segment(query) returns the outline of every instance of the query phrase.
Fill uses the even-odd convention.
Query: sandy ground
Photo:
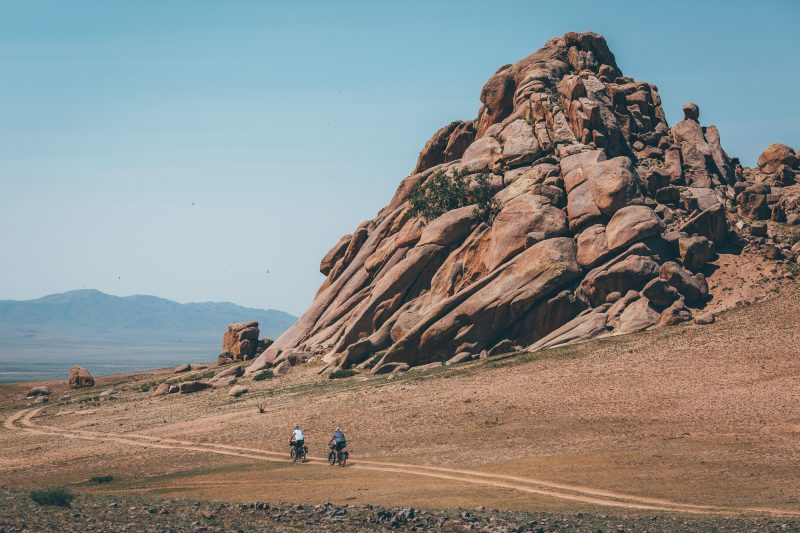
[[[71,484],[83,491],[246,502],[283,500],[313,504],[325,501],[433,508],[488,507],[511,510],[615,512],[675,512],[701,514],[769,513],[800,516],[800,288],[794,283],[766,300],[725,312],[710,326],[681,326],[505,359],[389,377],[323,379],[313,367],[296,367],[290,375],[260,382],[243,381],[251,391],[240,399],[229,398],[224,390],[155,398],[138,388],[172,376],[164,371],[135,376],[102,378],[95,390],[69,393],[71,398],[58,404],[61,391],[55,390],[51,404],[33,411],[21,395],[27,386],[11,385],[0,388],[3,428],[0,432],[0,486],[31,487]],[[348,468],[332,468],[323,462],[328,435],[337,424],[348,434],[352,456]],[[303,465],[286,463],[288,435],[296,422],[304,427],[313,460]],[[98,475],[114,475],[114,481],[101,487],[86,486],[87,478]],[[98,394],[112,386],[117,392],[112,400],[92,401]],[[264,404],[266,412],[259,415],[256,405]]]

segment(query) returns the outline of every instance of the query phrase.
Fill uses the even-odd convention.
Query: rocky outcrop
[[[499,346],[539,349],[684,322],[710,297],[703,269],[729,237],[732,224],[741,218],[788,217],[800,202],[774,192],[792,181],[798,169],[797,155],[788,147],[772,146],[760,157],[758,169],[745,169],[723,150],[717,128],[701,125],[701,108],[692,102],[683,106],[684,119],[669,127],[656,86],[624,76],[602,36],[592,33],[568,33],[514,64],[503,66],[486,82],[480,94],[482,105],[475,120],[455,121],[436,132],[423,148],[413,173],[402,181],[388,205],[337,243],[324,257],[319,268],[326,277],[311,306],[300,319],[255,361],[248,373],[273,365],[283,373],[299,361],[322,357],[328,369],[356,366],[366,370],[376,354],[384,355],[371,371],[384,374],[431,363],[468,361]],[[443,175],[464,177],[469,191],[487,187],[494,209],[489,217],[476,206],[460,204],[430,221],[410,213],[410,198]]]
[[[95,383],[94,379],[87,369],[77,366],[70,368],[68,379],[68,385],[72,388],[78,388],[93,387]]]
[[[218,359],[218,364],[222,365],[237,361],[246,361],[262,353],[271,345],[273,341],[269,339],[263,339],[259,340],[259,326],[258,322],[243,322],[229,325],[223,337],[222,346],[222,351]],[[328,255],[336,255],[335,248]]]

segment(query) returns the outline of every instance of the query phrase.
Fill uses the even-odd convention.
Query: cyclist
[[[301,429],[300,425],[297,425],[294,430],[291,437],[289,442],[290,446],[294,446],[296,450],[297,455],[300,456],[302,452],[304,444],[304,434]]]
[[[333,444],[337,453],[344,449],[347,445],[346,438],[344,434],[339,427],[336,427],[335,431],[328,445],[330,446]]]

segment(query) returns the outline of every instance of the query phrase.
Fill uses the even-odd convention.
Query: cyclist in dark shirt
[[[346,438],[343,432],[337,427],[329,443],[329,447],[331,444],[335,444],[335,448],[337,452],[340,451],[346,447]]]

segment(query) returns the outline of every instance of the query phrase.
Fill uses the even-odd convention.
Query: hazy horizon
[[[27,302],[38,300],[51,296],[55,296],[84,291],[93,291],[98,292],[104,295],[120,298],[143,297],[150,297],[157,298],[181,304],[200,304],[209,303],[232,304],[242,307],[263,310],[269,310],[284,311],[279,309],[264,307],[245,306],[233,301],[227,300],[205,300],[201,301],[197,300],[185,301],[176,300],[169,298],[165,298],[157,294],[136,293],[126,294],[117,294],[100,290],[92,287],[85,287],[87,288],[74,289],[52,293],[43,294],[21,299],[15,298],[0,298],[0,301]]]
[[[339,239],[386,204],[403,177],[410,172],[425,141],[446,122],[477,116],[481,86],[498,67],[529,55],[551,38],[569,31],[595,31],[605,36],[624,74],[657,84],[670,125],[681,119],[681,103],[694,100],[701,108],[701,123],[718,125],[724,149],[750,166],[770,142],[800,146],[800,111],[787,90],[800,82],[796,53],[800,40],[796,27],[800,4],[781,0],[734,8],[723,2],[675,2],[655,16],[652,10],[619,2],[572,2],[568,6],[511,2],[500,8],[476,2],[378,4],[362,2],[294,6],[257,2],[230,5],[207,2],[134,3],[0,1],[0,63],[2,70],[0,109],[0,244],[7,259],[0,264],[0,299],[27,300],[49,294],[90,287],[115,295],[150,294],[179,302],[231,301],[243,306],[302,314],[323,279],[317,268],[322,255]]]

